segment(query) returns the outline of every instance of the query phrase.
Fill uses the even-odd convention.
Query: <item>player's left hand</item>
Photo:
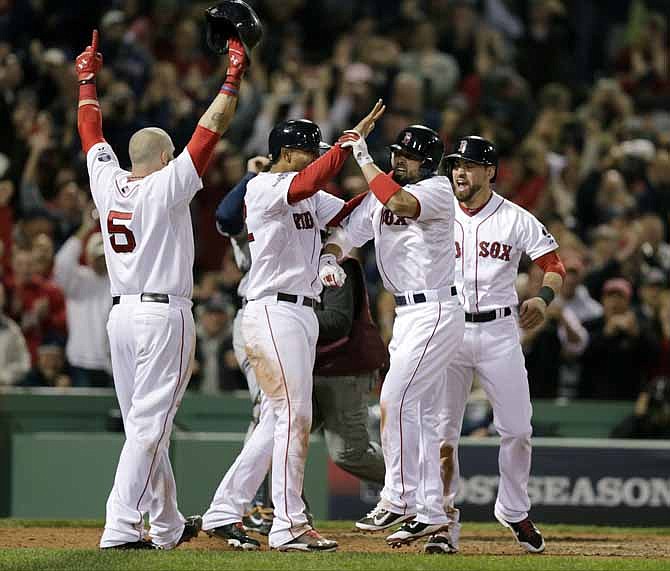
[[[337,263],[335,255],[331,254],[324,254],[320,256],[319,265],[319,277],[323,285],[327,287],[342,287],[346,280],[346,274],[342,267]]]
[[[228,56],[229,60],[228,64],[227,75],[237,80],[241,80],[243,75],[246,70],[248,63],[248,59],[244,47],[239,38],[231,37],[228,41]]]
[[[97,30],[93,30],[91,44],[78,56],[77,56],[75,65],[77,76],[79,81],[93,79],[100,70],[103,62],[102,55],[98,51],[98,46],[99,36]]]
[[[520,319],[519,320],[520,326],[524,329],[531,329],[542,324],[544,320],[547,307],[546,301],[538,297],[533,297],[523,302],[519,312]]]

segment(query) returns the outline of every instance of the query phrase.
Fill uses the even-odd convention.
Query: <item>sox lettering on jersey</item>
[[[389,226],[407,226],[406,217],[398,216],[388,209],[384,208],[382,211],[381,218],[382,223]]]
[[[503,261],[510,261],[510,255],[512,251],[512,247],[513,246],[496,241],[492,242],[486,241],[480,241],[478,245],[478,255],[483,258],[490,257],[495,259],[499,259]],[[455,243],[456,259],[460,258],[462,254],[462,248],[460,243],[457,240]]]

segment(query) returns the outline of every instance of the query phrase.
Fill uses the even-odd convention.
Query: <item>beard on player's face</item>
[[[392,177],[394,181],[401,185],[411,184],[421,180],[420,168],[422,161],[414,159],[404,155],[396,153],[393,153],[392,158],[392,163],[393,173]]]
[[[465,203],[470,201],[486,186],[487,176],[487,171],[486,167],[479,165],[469,164],[465,167],[456,163],[452,170],[452,177],[454,193],[458,201]]]

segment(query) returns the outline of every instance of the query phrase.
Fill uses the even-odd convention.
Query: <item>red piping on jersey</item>
[[[532,261],[543,270],[545,274],[550,272],[559,274],[563,278],[565,279],[566,271],[562,261],[556,251],[552,251]]]
[[[402,418],[402,413],[405,396],[413,380],[424,357],[431,340],[433,338],[441,318],[441,303],[438,303],[438,317],[434,328],[425,346],[421,356],[410,379],[403,392],[400,404],[399,416],[400,448],[400,458],[401,480],[402,489],[401,498],[404,497],[405,491],[403,461],[403,441]],[[406,515],[407,503],[405,500],[405,507],[403,511],[403,515]]]
[[[187,145],[187,149],[195,167],[199,177],[202,177],[210,162],[214,152],[214,150],[220,139],[220,134],[201,125],[197,125],[192,137]]]
[[[163,425],[161,434],[157,442],[153,455],[148,475],[142,492],[137,502],[136,509],[140,514],[140,520],[137,524],[142,524],[143,518],[140,508],[140,504],[149,484],[151,477],[157,454],[160,448],[160,444],[165,434],[168,421],[169,418],[182,382],[183,349],[184,347],[184,321],[183,310],[180,310],[181,322],[181,331],[180,354],[179,369],[177,381],[170,406],[167,411]],[[140,532],[140,540],[142,540],[144,532],[142,529]]]
[[[289,521],[291,528],[288,530],[294,540],[295,538],[292,532],[294,524],[289,514],[287,500],[287,480],[289,447],[290,443],[291,417],[291,408],[289,395],[283,367],[272,329],[268,312],[266,305],[264,308],[266,315],[268,326],[275,351],[280,367],[282,381],[286,395],[288,416],[288,423],[286,447],[284,466],[284,494],[285,510],[286,516]]]
[[[461,254],[462,274],[463,285],[461,293],[463,300],[463,305],[465,305],[465,280],[464,265],[464,261],[465,243],[464,245],[465,235],[463,226],[457,219],[453,220],[458,224],[461,229],[462,234],[461,249]]]
[[[254,234],[252,233],[248,233],[247,236],[247,241],[250,243],[254,241],[255,239]]]
[[[494,194],[491,194],[485,203],[479,207],[472,209],[468,208],[459,201],[459,206],[463,212],[467,215],[471,217],[475,215],[485,208],[491,200]]]
[[[315,194],[322,188],[339,172],[350,153],[350,149],[343,149],[337,143],[323,155],[311,163],[297,174],[292,180],[288,190],[287,199],[289,204],[293,204],[302,200],[309,198]]]
[[[476,311],[479,312],[478,299],[478,262],[479,252],[478,231],[480,226],[492,216],[493,216],[502,205],[505,199],[501,199],[500,203],[490,215],[489,215],[477,225],[475,239],[475,279]]]

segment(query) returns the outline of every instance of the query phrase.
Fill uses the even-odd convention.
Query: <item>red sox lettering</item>
[[[480,241],[478,245],[478,256],[484,258],[490,257],[504,261],[510,261],[510,256],[513,246],[496,241],[492,242],[486,241]],[[456,259],[460,259],[462,250],[461,245],[457,240],[455,243],[456,255]]]
[[[405,217],[396,215],[388,209],[384,208],[381,214],[381,220],[384,225],[393,226],[407,226],[407,222]]]
[[[314,229],[314,221],[310,211],[300,213],[293,213],[293,218],[295,226],[298,230]]]

